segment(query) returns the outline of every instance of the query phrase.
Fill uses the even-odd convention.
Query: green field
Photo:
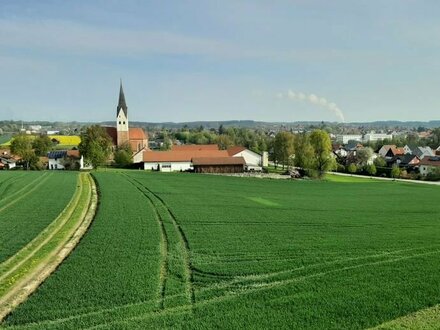
[[[102,171],[94,173],[100,192],[100,202],[97,215],[91,227],[75,250],[32,296],[6,319],[3,327],[46,329],[102,328],[106,329],[185,328],[267,328],[354,329],[381,326],[387,329],[387,322],[440,303],[440,207],[440,187],[365,179],[337,178],[321,181],[285,181],[182,174]]]
[[[78,173],[72,172],[61,173],[53,172],[24,172],[4,171],[0,175],[0,263],[10,257],[29,242],[56,218],[66,206],[74,193]]]

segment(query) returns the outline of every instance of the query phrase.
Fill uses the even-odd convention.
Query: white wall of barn
[[[262,166],[262,156],[256,153],[246,149],[247,150],[245,150],[233,155],[233,157],[242,157],[245,159],[246,165],[253,165]]]
[[[185,162],[144,162],[144,169],[147,170],[157,170],[159,166],[159,168],[160,172],[186,171],[192,169],[192,163],[189,161]]]

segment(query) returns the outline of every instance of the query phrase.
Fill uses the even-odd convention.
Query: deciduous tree
[[[108,135],[103,127],[97,125],[93,125],[88,127],[81,132],[81,142],[79,146],[80,153],[84,156],[85,160],[89,163],[95,168],[99,165],[104,164],[108,159],[111,153],[111,148],[112,144],[111,139]]]
[[[310,135],[310,143],[313,149],[314,157],[314,167],[318,172],[321,177],[324,172],[332,168],[334,164],[334,160],[331,156],[332,147],[330,138],[327,132],[320,130],[314,130]]]

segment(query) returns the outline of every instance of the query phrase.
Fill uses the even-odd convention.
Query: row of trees
[[[293,165],[304,169],[312,176],[322,176],[324,172],[335,168],[335,161],[331,155],[332,151],[332,147],[330,137],[326,131],[318,129],[309,133],[293,134],[289,132],[279,132],[273,141],[270,155],[276,166],[281,165],[284,167]]]
[[[46,156],[48,151],[50,150],[53,145],[53,143],[49,137],[45,135],[42,135],[34,138],[28,135],[20,134],[15,137],[12,141],[10,147],[11,153],[15,154],[21,157],[24,165],[25,169],[40,169],[42,166],[39,161],[39,156]]]

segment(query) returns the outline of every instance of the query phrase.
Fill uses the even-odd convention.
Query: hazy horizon
[[[115,116],[120,80],[122,77],[130,121],[165,122],[248,120],[272,122],[323,121],[369,122],[389,120],[410,121],[439,120],[440,99],[436,97],[439,84],[440,2],[370,1],[366,2],[338,1],[279,1],[275,3],[251,1],[223,1],[219,3],[208,1],[106,1],[102,0],[69,2],[24,0],[19,2],[0,1],[0,65],[3,75],[0,85],[0,120],[36,120],[92,122],[111,121]]]

